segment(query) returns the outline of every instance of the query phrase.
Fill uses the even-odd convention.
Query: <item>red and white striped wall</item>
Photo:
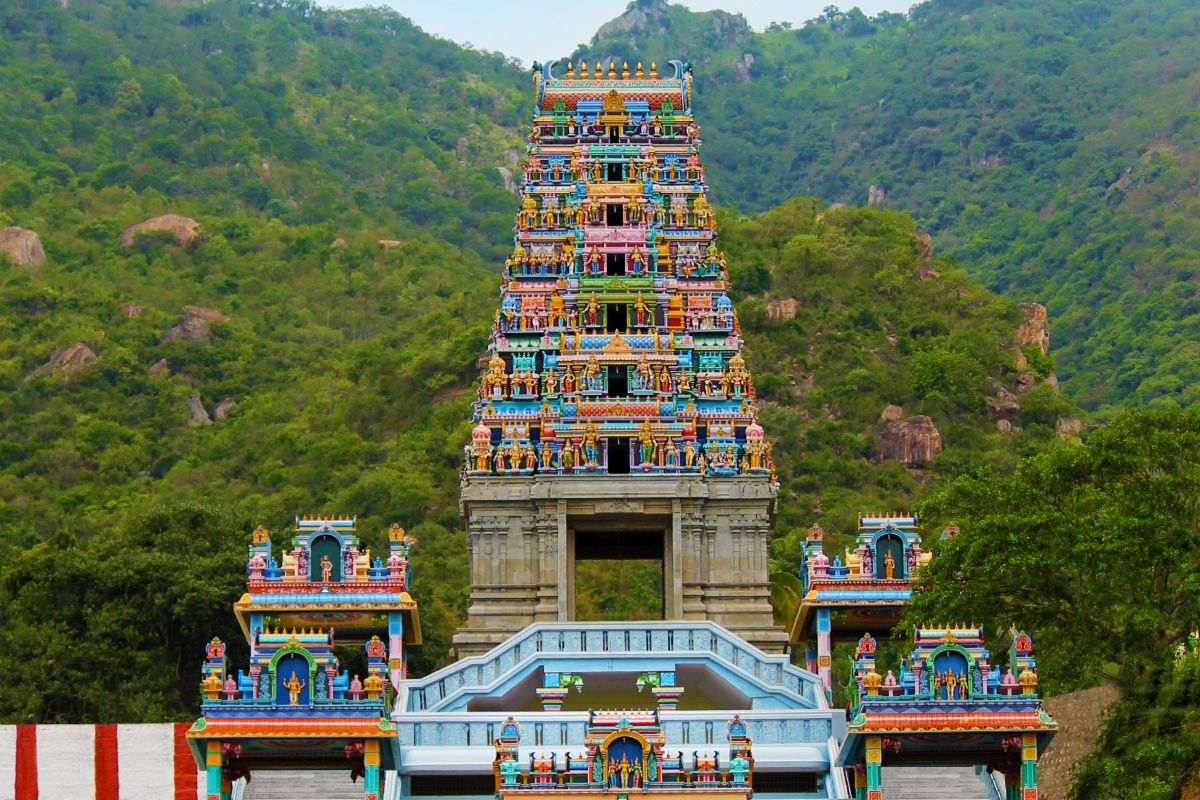
[[[190,800],[204,800],[204,783],[184,737],[191,723],[162,724],[56,725],[0,726],[0,800]]]

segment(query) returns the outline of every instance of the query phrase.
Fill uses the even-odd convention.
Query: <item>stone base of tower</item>
[[[462,515],[468,535],[472,590],[466,623],[453,638],[458,657],[483,653],[534,622],[575,621],[575,563],[579,560],[610,557],[618,549],[628,557],[662,560],[664,577],[663,619],[712,620],[767,652],[785,651],[787,634],[773,624],[769,590],[769,551],[775,489],[766,476],[707,477],[698,475],[551,476],[474,476],[462,491]]]

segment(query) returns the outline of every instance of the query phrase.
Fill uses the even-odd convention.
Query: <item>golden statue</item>
[[[304,681],[299,681],[294,670],[289,679],[284,683],[284,687],[288,690],[289,698],[289,704],[294,706],[299,704],[300,694],[306,684]]]
[[[890,551],[885,554],[884,562],[885,570],[885,578],[889,580],[894,579],[894,575],[896,563],[892,554]]]

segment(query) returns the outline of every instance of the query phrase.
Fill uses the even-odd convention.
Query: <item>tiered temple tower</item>
[[[756,419],[754,388],[746,361],[699,152],[701,141],[692,113],[691,66],[674,60],[665,78],[655,68],[567,67],[565,78],[535,70],[536,105],[528,142],[513,252],[504,264],[500,300],[474,415],[477,422],[466,454],[461,505],[470,548],[472,591],[467,623],[454,638],[459,656],[483,653],[532,623],[575,620],[574,564],[586,558],[660,559],[664,574],[663,618],[715,621],[764,650],[781,652],[787,636],[773,625],[768,586],[768,552],[776,489],[769,443]]]
[[[374,559],[357,537],[355,518],[298,517],[288,546],[277,561],[268,530],[259,526],[253,533],[247,561],[247,591],[233,607],[250,649],[249,668],[235,672],[226,665],[226,645],[215,637],[206,648],[203,671],[201,716],[186,735],[198,763],[206,771],[206,800],[228,800],[235,780],[252,778],[259,771],[326,770],[342,772],[348,785],[352,777],[362,776],[361,792],[365,800],[380,800],[383,772],[397,768],[397,738],[388,718],[396,686],[406,678],[406,645],[421,642],[418,607],[407,591],[412,576],[408,558],[411,541],[397,524],[388,529],[388,560]],[[365,648],[367,670],[360,676],[340,669],[334,645],[356,645]]]

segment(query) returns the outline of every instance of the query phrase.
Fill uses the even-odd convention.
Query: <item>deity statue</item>
[[[694,444],[691,440],[688,440],[685,445],[684,452],[684,466],[690,469],[696,466],[696,450]]]
[[[322,577],[322,582],[326,583],[330,582],[333,565],[327,554],[322,556],[320,566]]]
[[[600,306],[598,301],[594,292],[590,294],[586,309],[586,320],[585,324],[588,326],[598,326],[600,323]]]
[[[884,561],[885,571],[885,579],[890,580],[894,579],[894,574],[896,563],[892,554],[889,550],[885,555]]]
[[[578,445],[578,440],[573,441],[567,440],[562,451],[561,460],[561,464],[564,471],[573,471],[576,461],[576,452]]]
[[[521,772],[521,767],[514,757],[510,755],[499,765],[499,770],[503,784],[509,786],[516,785]]]
[[[541,132],[540,126],[535,123],[531,127],[530,132],[528,137],[528,141],[535,143],[540,140]]]
[[[602,378],[602,371],[596,356],[592,355],[588,360],[585,368],[584,375],[587,390],[592,391],[603,391]]]
[[[673,438],[667,438],[665,448],[665,461],[667,467],[677,467],[679,454]]]
[[[485,393],[485,397],[489,394],[495,398],[502,398],[508,383],[504,359],[495,352],[488,362],[488,369],[481,382],[482,387]]]
[[[356,673],[352,678],[348,685],[347,694],[351,699],[357,700],[362,698],[363,692],[363,684],[359,676]]]
[[[947,667],[944,680],[945,689],[946,689],[945,699],[950,700],[956,699],[956,692],[959,683],[957,674]]]
[[[596,431],[595,424],[589,420],[585,427],[583,441],[583,449],[585,461],[587,466],[595,466],[597,463],[598,451],[597,447],[598,439]]]
[[[679,227],[688,227],[688,210],[686,205],[682,204],[675,205],[673,204],[671,208],[671,219],[672,225]]]
[[[647,355],[644,353],[639,356],[635,369],[636,388],[644,390],[649,390],[653,389],[654,381],[653,369],[648,359]]]
[[[597,183],[601,181],[603,170],[601,160],[593,158],[591,165],[591,176],[592,182]]]
[[[518,216],[518,226],[522,228],[531,228],[537,226],[538,214],[537,203],[532,195],[526,195],[522,201],[520,210]]]
[[[556,392],[557,386],[557,370],[550,368],[545,371],[544,378],[544,393],[547,395],[552,395]]]
[[[588,255],[586,267],[588,274],[599,275],[603,273],[604,260],[599,250],[598,246],[594,245]]]
[[[557,220],[556,210],[553,206],[547,203],[542,211],[542,226],[546,228],[552,228],[556,227],[556,218]]]
[[[542,471],[548,471],[552,468],[553,452],[548,442],[543,442],[540,456],[541,458],[541,467]]]
[[[653,428],[649,419],[646,419],[643,423],[638,436],[640,447],[640,464],[653,464],[656,453],[656,443]]]
[[[576,386],[576,379],[574,370],[568,367],[564,374],[562,385],[562,390],[564,394],[570,394],[574,393]]]
[[[635,244],[630,253],[631,274],[640,275],[646,273],[646,268],[643,255],[640,248]]]
[[[659,370],[658,392],[669,393],[673,390],[672,389],[670,373],[668,367],[662,366]]]
[[[306,684],[304,681],[299,681],[294,670],[289,678],[283,685],[287,689],[289,696],[289,705],[299,705],[300,694]],[[326,556],[321,564],[324,570],[324,563],[328,560]]]
[[[630,774],[632,770],[632,766],[629,762],[627,756],[623,754],[620,762],[611,769],[617,779],[616,788],[630,788]]]

